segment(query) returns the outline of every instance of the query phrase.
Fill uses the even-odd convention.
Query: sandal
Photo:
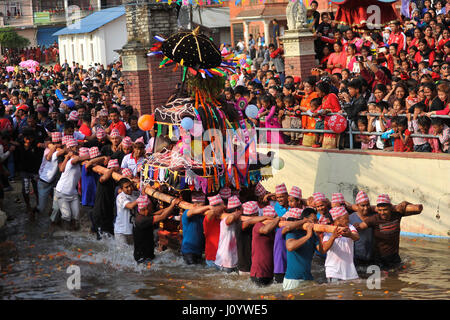
[[[312,148],[319,148],[322,146],[318,144],[314,144],[313,143]]]

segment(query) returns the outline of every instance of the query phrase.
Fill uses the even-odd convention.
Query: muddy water
[[[34,223],[27,220],[23,204],[13,203],[19,193],[7,192],[5,199],[6,211],[15,217],[0,232],[0,299],[185,299],[442,299],[450,299],[450,243],[446,240],[427,240],[419,238],[402,238],[400,254],[405,265],[398,270],[382,274],[380,289],[368,289],[366,270],[359,270],[361,279],[355,281],[337,284],[325,284],[323,263],[317,257],[313,261],[313,274],[315,281],[306,282],[302,287],[288,292],[282,292],[282,284],[273,284],[264,288],[256,287],[247,277],[210,270],[202,266],[186,266],[178,253],[168,250],[157,254],[151,265],[136,265],[132,255],[132,247],[117,249],[112,239],[97,240],[88,231],[83,230],[62,238],[55,238],[48,233],[49,227],[48,216],[39,216]],[[80,266],[81,276],[81,288],[77,290],[68,290],[67,279],[71,274],[66,272],[70,265]],[[20,187],[15,185],[16,191]]]

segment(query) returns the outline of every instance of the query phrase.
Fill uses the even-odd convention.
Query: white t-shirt
[[[377,138],[376,145],[378,149],[384,149],[384,143],[381,137],[382,136],[378,136]],[[376,121],[375,119],[375,124],[376,132],[383,132],[382,128],[381,127],[381,123],[379,119],[377,119]],[[386,125],[385,122],[384,125]]]
[[[236,224],[227,225],[225,221],[227,219],[222,219],[220,223],[220,234],[217,253],[216,252],[216,257],[215,264],[222,267],[229,268],[233,268],[237,266],[238,262],[237,243],[236,236],[235,232]]]
[[[354,253],[354,241],[349,238],[341,236],[335,239],[333,245],[327,252],[325,263],[325,270],[327,278],[335,278],[343,280],[357,279],[358,275],[353,261]],[[325,242],[329,240],[331,236],[331,233],[325,233],[323,240]],[[353,225],[349,224],[350,232],[357,232]]]
[[[133,192],[130,196],[123,192],[121,192],[116,199],[116,203],[117,213],[114,225],[114,233],[117,233],[129,235],[133,233],[133,226],[130,219],[131,217],[131,210],[125,207],[127,204],[136,200],[139,196],[139,192]]]
[[[137,176],[137,168],[139,164],[143,165],[145,158],[143,157],[141,157],[137,162],[136,159],[132,157],[132,153],[128,153],[130,154],[125,155],[122,161],[121,166],[122,170],[124,168],[128,168],[131,170],[132,170],[134,176]]]
[[[50,161],[47,161],[46,157],[50,151],[51,150],[47,148],[44,152],[43,158],[41,164],[39,171],[39,178],[44,181],[48,183],[51,183],[57,173],[58,169],[57,151],[53,153]]]
[[[64,172],[61,175],[56,187],[56,191],[57,191],[63,194],[72,196],[77,194],[77,189],[78,183],[81,177],[81,166],[78,164],[72,164],[72,159],[67,161]]]

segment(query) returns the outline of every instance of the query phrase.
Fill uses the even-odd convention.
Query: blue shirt
[[[288,211],[288,208],[285,208],[278,203],[280,202],[276,202],[274,206],[274,208],[278,216],[281,217]]]
[[[85,206],[94,207],[95,202],[96,190],[97,183],[99,176],[98,174],[92,171],[86,171],[84,164],[82,167],[81,174],[81,179],[82,201],[82,205]]]
[[[181,250],[183,254],[191,253],[200,255],[203,253],[205,245],[205,241],[203,229],[203,223],[204,215],[194,215],[188,218],[187,214],[188,210],[185,210],[182,215],[183,236]]]
[[[358,260],[371,261],[372,257],[373,249],[373,228],[368,228],[366,229],[358,231],[360,238],[358,241],[354,241],[354,258]],[[349,220],[350,224],[360,223],[363,222],[361,218],[358,215],[356,211],[349,216]]]
[[[313,277],[311,273],[311,264],[312,260],[316,247],[319,243],[317,236],[313,233],[310,239],[300,247],[293,251],[287,251],[287,267],[285,275],[285,279],[296,280],[313,280]],[[307,234],[305,230],[294,230],[296,231],[290,232],[285,235],[286,241],[290,239],[299,239],[303,237]]]

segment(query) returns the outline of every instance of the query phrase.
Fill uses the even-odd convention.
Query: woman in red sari
[[[341,108],[338,97],[333,93],[331,93],[330,83],[329,85],[327,82],[322,81],[316,84],[316,91],[319,98],[322,98],[322,105],[318,108],[316,112],[320,114],[319,118],[324,122],[324,130],[330,130],[328,123],[330,116],[326,115],[330,113],[335,113],[340,112]],[[336,142],[337,138],[337,134],[328,133],[324,133],[323,138],[322,147],[327,148],[336,148],[337,143]],[[319,147],[321,146],[316,144],[312,147]]]
[[[317,98],[319,94],[315,90],[316,81],[314,77],[311,77],[306,79],[303,83],[304,91],[305,95],[302,98],[300,106],[300,109],[302,112],[306,112],[311,109],[311,100]],[[302,118],[302,129],[315,129],[316,122],[314,117],[303,115]],[[302,145],[310,147],[314,144],[315,133],[310,132],[308,133],[304,133]]]

